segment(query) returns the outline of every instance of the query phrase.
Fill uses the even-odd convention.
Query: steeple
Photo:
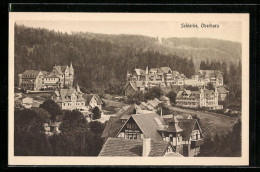
[[[77,82],[76,92],[77,91],[78,93],[82,93],[81,92],[80,88]]]
[[[70,70],[72,70],[73,69],[72,62],[71,62],[70,66]]]
[[[169,122],[169,126],[168,127],[165,131],[170,133],[175,132],[175,133],[184,131],[179,127],[178,123],[180,122],[176,119],[178,118],[173,117],[173,119]]]
[[[149,71],[148,70],[148,65],[146,68],[146,73],[148,76]]]

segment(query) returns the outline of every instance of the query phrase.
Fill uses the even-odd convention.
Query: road
[[[201,127],[203,134],[207,137],[211,137],[215,135],[217,133],[221,135],[226,133],[229,131],[231,131],[234,124],[237,120],[237,117],[231,117],[226,115],[215,113],[209,112],[205,112],[187,109],[184,109],[176,107],[169,107],[171,110],[186,113],[197,114],[197,115],[200,119],[201,123]]]

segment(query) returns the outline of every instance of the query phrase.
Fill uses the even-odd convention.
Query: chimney
[[[151,138],[143,138],[143,149],[142,154],[144,157],[148,157],[150,153],[151,147]]]

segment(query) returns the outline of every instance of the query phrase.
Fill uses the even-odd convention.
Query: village
[[[232,127],[236,122],[239,117],[239,112],[234,110],[224,109],[222,103],[228,96],[229,92],[225,87],[223,83],[223,76],[219,70],[200,70],[190,78],[168,67],[152,68],[146,67],[146,70],[136,68],[126,74],[126,83],[124,89],[124,95],[103,95],[82,93],[79,84],[74,82],[74,70],[72,62],[70,65],[54,65],[52,71],[30,70],[28,69],[19,75],[19,84],[15,94],[15,108],[20,109],[33,109],[41,108],[42,104],[47,101],[55,102],[62,110],[76,110],[83,114],[88,122],[97,121],[106,124],[101,136],[104,141],[102,148],[98,156],[164,156],[168,157],[197,156],[200,154],[200,148],[203,144],[206,137],[211,136],[218,133],[230,131]],[[62,119],[57,118],[43,124],[46,136],[49,137],[63,132],[58,128],[62,122]],[[144,100],[129,102],[128,99],[138,93],[146,94],[145,93],[155,89],[162,90],[160,95]],[[175,96],[170,96],[169,92],[174,92]]]

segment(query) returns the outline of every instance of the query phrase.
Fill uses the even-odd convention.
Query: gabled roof
[[[130,106],[121,114],[119,115],[121,116],[120,119],[129,119],[132,114],[133,114],[135,108],[136,110],[136,114],[138,110],[141,110],[141,108],[135,104],[134,104]]]
[[[160,100],[156,98],[152,99],[154,100],[150,100],[146,103],[149,104],[154,107],[154,108],[158,106],[160,102]]]
[[[169,133],[174,132],[181,132],[184,130],[180,127],[179,127],[178,123],[180,122],[176,119],[172,118],[172,120],[170,121],[166,130],[163,131],[167,132],[171,132]]]
[[[200,92],[198,91],[185,90],[183,91],[179,91],[177,94],[176,98],[183,98],[183,95],[186,94],[187,94],[189,98],[199,98],[200,96]]]
[[[130,82],[126,83],[126,84],[124,88],[125,90],[129,85],[132,89],[133,88],[134,91],[138,91],[138,89],[135,82]]]
[[[174,77],[179,75],[179,72],[177,71],[172,71],[172,74]]]
[[[222,94],[226,94],[230,92],[223,87],[219,87],[218,86],[217,91]]]
[[[221,77],[222,76],[223,77],[221,72],[218,70],[199,70],[199,71],[203,77],[209,78],[212,77],[218,77],[216,76]]]
[[[139,69],[134,69],[134,71],[135,71],[137,75],[145,75],[145,70]]]
[[[165,73],[169,73],[167,72],[172,71],[170,67],[161,67],[161,70]]]
[[[169,98],[165,96],[161,96],[160,99],[162,101],[170,101],[170,99]]]
[[[66,69],[67,69],[68,66],[66,65],[60,66],[62,65],[57,65],[59,66],[54,66],[54,70],[55,68],[57,70],[59,74],[64,74]]]
[[[151,71],[159,74],[163,74],[165,72],[160,68],[151,68],[150,71],[151,73]]]
[[[136,156],[142,156],[143,150],[143,140],[139,139],[134,139],[114,138],[108,138],[99,154],[99,156],[125,156],[129,157]],[[168,146],[170,145],[169,142],[163,141],[159,141],[151,140],[151,149],[149,155],[150,156],[164,156],[166,153]]]
[[[183,130],[182,135],[182,137],[184,140],[188,140],[190,137],[195,125],[197,122],[197,120],[195,119],[179,119],[179,124],[180,128],[184,129]]]
[[[76,90],[72,88],[68,88],[70,89],[59,89],[54,91],[53,94],[55,94],[57,97],[58,98],[54,101],[61,102],[71,101],[69,97],[74,93],[77,94]],[[78,101],[85,101],[85,99],[81,97],[78,97]]]
[[[100,97],[96,94],[84,94],[81,96],[85,99],[86,103],[86,104],[90,104],[89,103],[94,96],[95,96],[97,101],[97,105],[102,105],[103,103]]]
[[[37,70],[27,70],[22,74],[22,78],[36,78],[39,74],[41,71]]]
[[[101,136],[102,138],[113,137],[113,138],[116,137],[117,134],[122,127],[123,126],[123,122],[122,124],[120,118],[116,117],[118,116],[111,116],[108,121],[103,132]]]
[[[196,119],[179,119],[178,117],[179,124],[178,122],[179,127],[183,130],[182,135],[183,140],[187,140],[189,139],[196,124],[199,126],[199,125]],[[168,124],[174,119],[171,118],[164,118],[164,119],[167,125]],[[202,134],[201,128],[200,131]]]
[[[133,115],[131,116],[138,126],[146,138],[151,138],[153,140],[162,140],[162,138],[160,134],[158,133],[157,128],[158,130],[158,125],[155,120],[155,118],[158,118],[161,122],[162,124],[166,124],[165,123],[162,117],[155,113],[149,113],[145,114],[141,114]]]

